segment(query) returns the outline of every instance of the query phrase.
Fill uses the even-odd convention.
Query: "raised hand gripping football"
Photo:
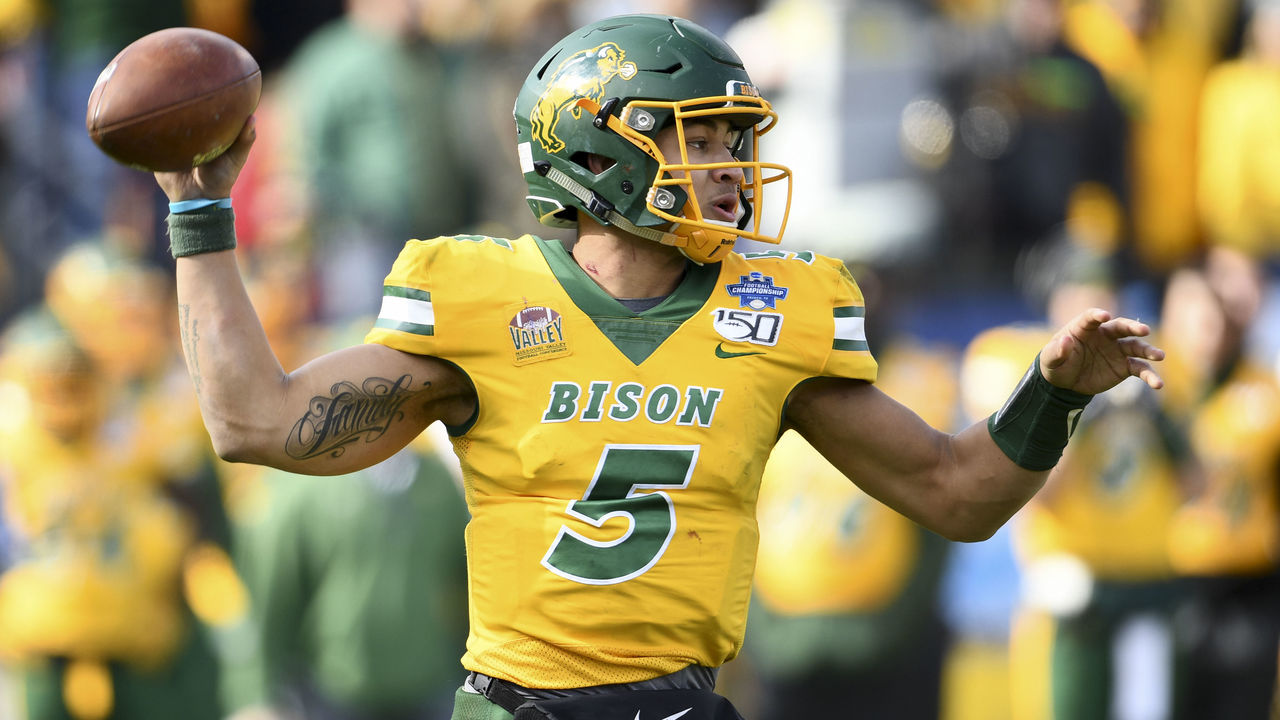
[[[126,46],[102,71],[90,95],[86,115],[86,128],[93,141],[109,156],[126,165],[148,171],[185,171],[216,158],[233,144],[260,99],[262,77],[259,66],[250,53],[232,39],[207,30],[177,26],[151,33]]]
[[[255,118],[251,115],[241,129],[240,133],[230,147],[216,158],[193,168],[172,172],[156,172],[155,176],[159,185],[171,202],[199,198],[224,198],[230,196],[231,189],[243,168],[256,137]]]

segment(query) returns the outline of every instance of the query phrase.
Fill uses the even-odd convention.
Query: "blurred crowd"
[[[357,341],[378,309],[382,278],[405,239],[445,234],[550,235],[529,216],[513,143],[512,103],[529,67],[569,29],[623,11],[682,14],[728,39],[781,116],[762,150],[796,172],[784,250],[812,249],[845,260],[868,296],[867,330],[885,388],[938,428],[956,430],[997,410],[1053,327],[1095,304],[1149,322],[1168,355],[1161,392],[1130,381],[1093,400],[1048,487],[990,541],[949,544],[865,496],[791,433],[775,449],[761,492],[758,580],[744,653],[721,674],[721,689],[751,718],[845,717],[944,720],[1258,720],[1280,718],[1276,694],[1280,612],[1280,0],[0,0],[0,720],[179,718],[447,719],[466,632],[463,499],[457,469],[438,432],[364,473],[320,480],[220,462],[210,451],[179,349],[163,198],[150,175],[114,164],[92,146],[82,120],[96,75],[129,41],[162,27],[195,24],[235,38],[254,54],[265,72],[256,146],[233,196],[242,269],[268,335],[286,370],[322,350]]]

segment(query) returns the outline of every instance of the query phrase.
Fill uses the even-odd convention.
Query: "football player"
[[[0,672],[13,682],[16,715],[0,701],[0,716],[37,720],[53,718],[172,717],[213,720],[223,717],[218,699],[218,668],[215,650],[203,628],[201,610],[226,598],[207,582],[207,570],[225,556],[200,523],[215,512],[195,499],[208,481],[187,468],[181,426],[158,422],[154,414],[122,412],[111,373],[42,305],[20,316],[0,339],[0,396],[5,397],[4,422],[0,422],[0,490],[15,545],[13,565],[0,574]],[[197,568],[192,561],[198,557],[212,559]]]
[[[1184,424],[1201,483],[1194,496],[1173,515],[1167,537],[1171,565],[1182,577],[1192,596],[1176,617],[1181,668],[1178,707],[1190,717],[1263,717],[1276,706],[1278,649],[1280,637],[1280,527],[1280,386],[1274,372],[1248,350],[1248,332],[1257,319],[1263,278],[1256,265],[1231,248],[1211,247],[1200,264],[1175,271],[1164,294],[1161,335],[1181,350],[1171,370],[1179,381],[1179,392],[1166,395],[1175,416]]]
[[[454,718],[539,717],[600,717],[605,706],[626,717],[737,717],[713,690],[718,669],[741,649],[757,541],[755,502],[765,459],[782,430],[794,429],[867,494],[947,538],[986,539],[1039,489],[1088,398],[1135,374],[1156,388],[1163,383],[1151,365],[1164,353],[1143,340],[1150,328],[1100,309],[1085,311],[1053,335],[1000,413],[955,435],[939,432],[875,387],[876,365],[865,339],[863,295],[841,262],[806,252],[734,253],[736,238],[778,243],[786,211],[772,231],[762,215],[766,191],[789,197],[789,170],[761,160],[761,141],[777,118],[733,50],[711,32],[678,17],[644,15],[613,17],[578,29],[552,47],[530,72],[514,106],[518,153],[532,211],[546,225],[576,227],[577,243],[468,236],[409,241],[386,278],[382,311],[363,344],[325,355],[288,374],[280,369],[246,297],[235,259],[230,190],[254,140],[251,121],[229,153],[191,171],[156,176],[168,196],[184,348],[208,428],[221,457],[316,475],[347,473],[389,457],[436,420],[447,425],[462,466],[471,520],[467,529],[471,628]]]

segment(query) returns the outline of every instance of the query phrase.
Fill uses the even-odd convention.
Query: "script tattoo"
[[[332,397],[316,396],[310,402],[308,412],[295,424],[285,445],[286,453],[295,459],[308,459],[327,454],[336,458],[345,453],[347,446],[363,438],[365,442],[372,442],[385,434],[392,422],[405,416],[400,408],[413,396],[408,389],[413,381],[407,374],[393,381],[385,378],[369,377],[358,387],[350,381],[337,382],[331,389]]]
[[[197,396],[201,396],[202,386],[202,378],[197,351],[200,337],[197,327],[197,320],[191,317],[191,309],[189,304],[179,304],[180,333],[181,339],[190,375],[194,385]]]

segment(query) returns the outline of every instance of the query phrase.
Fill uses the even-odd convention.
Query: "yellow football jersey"
[[[830,375],[873,381],[877,370],[864,338],[862,294],[841,262],[808,253],[734,254],[718,265],[690,266],[678,288],[661,305],[633,314],[590,280],[560,243],[527,236],[514,240],[464,236],[409,242],[387,278],[382,310],[366,341],[452,361],[471,379],[478,398],[478,412],[466,426],[451,429],[472,517],[467,530],[471,619],[465,667],[534,688],[573,687],[645,680],[695,664],[717,667],[737,654],[742,643],[757,544],[755,505],[764,462],[780,431],[786,397],[805,378]]]
[[[1280,387],[1268,370],[1245,363],[1205,400],[1190,421],[1191,444],[1204,469],[1205,487],[1202,493],[1178,512],[1173,521],[1169,542],[1173,564],[1178,571],[1194,575],[1256,574],[1272,572],[1280,562],[1280,488],[1275,477],[1280,464]]]
[[[777,443],[766,465],[758,507],[762,541],[757,563],[755,591],[768,610],[787,616],[878,612],[899,598],[922,563],[923,532],[915,523],[862,492],[795,432],[786,432]],[[878,380],[880,386],[935,427],[949,430],[955,421],[958,397],[954,358],[940,348],[928,348],[905,338],[888,345],[881,356],[887,362]]]
[[[1179,454],[1163,428],[1169,423],[1162,419],[1149,390],[1134,378],[1098,397],[1086,413],[1047,486],[1028,506],[1017,531],[1021,551],[1031,559],[1064,552],[1080,558],[1101,579],[1119,581],[1144,581],[1165,578],[1171,574],[1166,542],[1172,519],[1183,499],[1178,473]]]
[[[143,435],[161,439],[170,428],[137,428],[139,435],[119,432],[73,444],[63,443],[29,422],[0,428],[0,475],[8,521],[22,544],[16,564],[0,576],[0,656],[20,659],[35,656],[62,656],[125,660],[149,667],[166,661],[177,647],[183,633],[180,580],[182,558],[195,532],[191,520],[162,493],[163,466],[139,442]]]
[[[1172,517],[1182,500],[1176,463],[1158,406],[1139,381],[1132,379],[1093,400],[1044,489],[1030,501],[1012,526],[1019,555],[1024,563],[1063,553],[1080,558],[1098,578],[1113,580],[1153,580],[1170,574],[1165,540]],[[1025,371],[1028,362],[1053,335],[1048,326],[1018,324],[988,329],[975,338],[967,349],[964,372],[969,416],[976,418],[996,410]]]

